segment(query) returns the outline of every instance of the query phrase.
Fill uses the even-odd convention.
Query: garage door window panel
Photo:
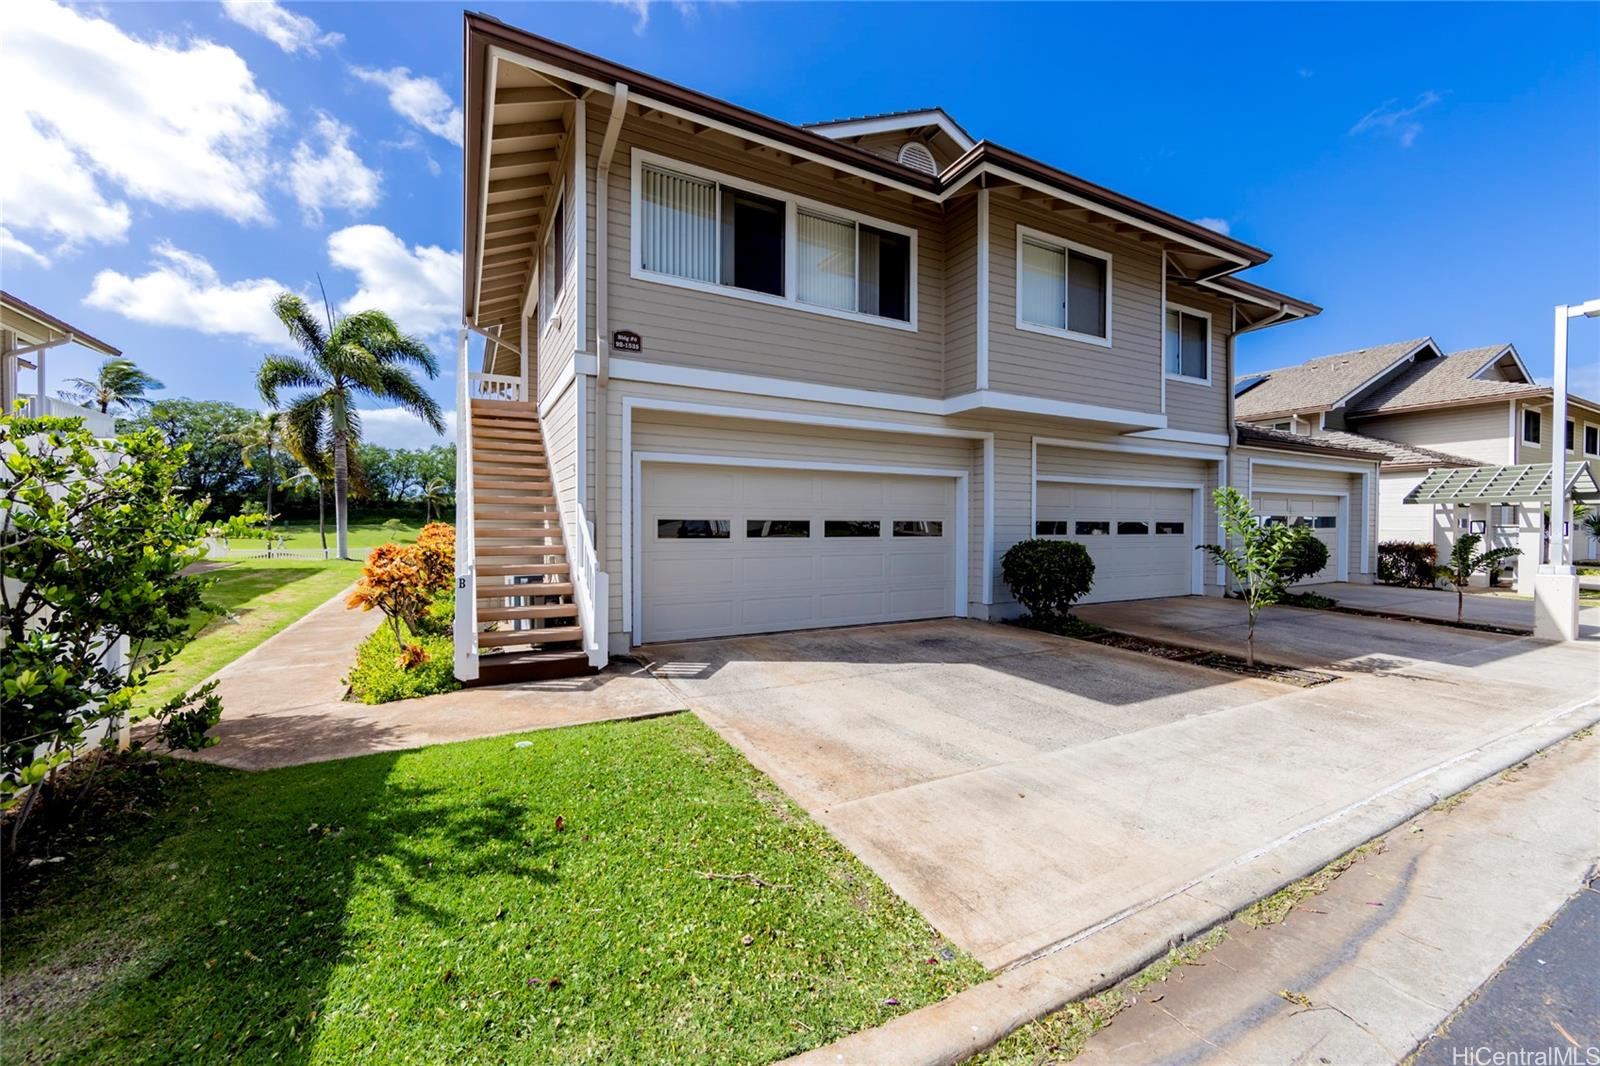
[[[931,520],[895,520],[892,531],[895,537],[942,537],[943,521]]]
[[[673,518],[656,520],[657,539],[685,540],[704,539],[729,539],[731,535],[731,519],[694,519]]]
[[[1091,536],[1110,535],[1112,524],[1108,521],[1081,521],[1074,522],[1074,536]]]
[[[1117,526],[1117,535],[1121,536],[1138,535],[1149,535],[1149,523],[1142,521],[1118,521]]]
[[[752,539],[797,539],[810,538],[810,520],[759,519],[752,519],[746,521],[746,537]]]
[[[876,538],[881,536],[881,522],[877,520],[831,520],[824,521],[824,537],[837,539],[860,538]]]
[[[1181,535],[1185,533],[1185,523],[1178,521],[1159,521],[1155,523],[1155,533],[1158,535]]]

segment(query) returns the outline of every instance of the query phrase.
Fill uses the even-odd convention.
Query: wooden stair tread
[[[505,493],[475,493],[474,498],[474,504],[480,506],[522,505],[534,498],[528,495]]]
[[[515,545],[490,545],[477,548],[477,554],[481,556],[506,556],[531,559],[549,557],[564,557],[567,553],[564,545],[541,545],[517,544]]]
[[[474,507],[474,517],[480,522],[492,522],[525,519],[539,519],[554,521],[559,519],[560,513],[557,509],[537,507],[515,507],[508,505],[490,505]]]
[[[477,642],[480,647],[507,647],[570,643],[577,643],[582,641],[582,630],[578,625],[565,626],[554,626],[523,630],[491,631],[477,633]]]
[[[517,597],[524,598],[535,598],[573,595],[574,585],[570,582],[532,582],[523,584],[489,585],[476,585],[475,598],[479,600],[502,599]]]
[[[504,577],[565,575],[569,573],[569,564],[564,561],[559,563],[497,563],[476,565],[476,574],[481,577]]]
[[[480,607],[477,612],[478,621],[493,621],[550,618],[571,618],[577,616],[578,608],[576,604],[564,603],[509,607]]]
[[[580,649],[558,647],[539,650],[511,651],[487,651],[479,654],[479,677],[469,685],[494,685],[557,679],[592,675],[598,671],[589,664],[587,654]]]

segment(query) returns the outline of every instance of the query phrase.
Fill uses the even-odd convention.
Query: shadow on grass
[[[374,927],[405,926],[419,941],[496,916],[462,914],[449,887],[489,873],[553,885],[553,827],[532,828],[522,799],[500,793],[471,804],[444,785],[391,779],[399,753],[246,775],[187,762],[160,760],[156,795],[96,821],[101,827],[123,815],[116,840],[63,833],[53,843],[64,859],[8,871],[3,996],[9,1025],[2,1060],[102,1062],[265,1059],[291,1062],[309,1059],[333,969],[370,962]],[[353,922],[346,908],[359,895],[363,916]]]

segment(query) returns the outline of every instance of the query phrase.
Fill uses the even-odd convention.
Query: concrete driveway
[[[1175,900],[1204,912],[1266,894],[1428,803],[1595,719],[1596,647],[1562,648],[1474,633],[1447,654],[1397,660],[1405,670],[1361,675],[1305,691],[1000,625],[943,621],[651,646],[643,651],[686,704],[741,750],[946,934],[993,969],[1117,934],[1124,919]]]

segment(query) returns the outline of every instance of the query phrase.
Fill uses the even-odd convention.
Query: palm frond
[[[292,356],[274,355],[266,356],[257,371],[257,388],[264,402],[275,408],[279,406],[278,394],[281,389],[302,387],[322,389],[328,385],[328,380],[316,364],[308,360]]]
[[[323,328],[302,297],[294,293],[282,292],[273,301],[273,312],[287,330],[292,338],[308,356],[315,358],[326,347],[327,341]]]
[[[407,369],[393,364],[383,364],[378,367],[378,387],[371,391],[375,397],[391,401],[420,419],[437,433],[443,433],[445,428],[442,410],[436,400],[424,390]]]
[[[320,479],[326,480],[333,476],[332,462],[327,447],[327,421],[324,396],[317,394],[309,394],[295,401],[284,414],[285,446],[293,457]]]

